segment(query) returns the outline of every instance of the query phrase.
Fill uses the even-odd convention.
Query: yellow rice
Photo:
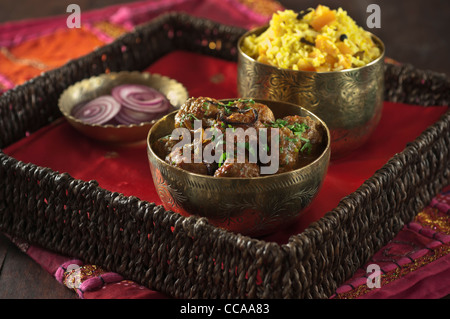
[[[327,6],[320,5],[315,9],[309,9],[303,17],[292,10],[279,11],[273,14],[268,29],[259,36],[253,35],[245,38],[242,45],[243,52],[260,62],[287,69],[323,72],[340,70],[364,66],[380,56],[380,50],[372,40],[370,33],[359,27],[353,19],[343,9],[331,10]]]

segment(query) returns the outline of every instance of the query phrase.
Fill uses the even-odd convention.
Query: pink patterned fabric
[[[381,249],[360,269],[347,282],[337,289],[336,294],[331,298],[343,298],[380,299],[393,298],[398,299],[431,298],[441,298],[450,294],[450,188],[448,188],[435,197],[427,207],[417,215],[413,221],[404,226],[394,239]],[[381,287],[374,287],[368,282],[373,280],[372,272],[367,270],[369,265],[376,265],[380,267],[381,273]]]
[[[209,18],[225,24],[241,26],[248,28],[266,23],[271,17],[254,12],[237,0],[228,0],[224,1],[218,0],[154,0],[152,1],[140,1],[123,5],[116,5],[96,10],[81,12],[81,21],[82,25],[91,25],[99,21],[109,20],[110,22],[119,24],[128,29],[132,29],[136,25],[147,22],[158,15],[172,11],[179,11],[188,13],[196,16]],[[0,47],[8,47],[16,45],[26,40],[36,38],[53,33],[57,30],[67,28],[66,21],[67,15],[62,14],[61,16],[5,23],[0,26]]]

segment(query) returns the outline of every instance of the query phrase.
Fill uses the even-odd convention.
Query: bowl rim
[[[248,178],[244,177],[217,177],[195,173],[170,165],[163,160],[158,156],[156,154],[150,144],[150,137],[157,126],[158,122],[162,121],[171,116],[174,116],[178,110],[171,112],[159,119],[157,121],[149,130],[146,141],[147,145],[147,149],[158,162],[168,169],[174,169],[180,173],[198,178],[203,178],[218,181],[253,181],[258,180],[276,179],[296,173],[316,165],[328,155],[328,164],[331,156],[331,137],[329,129],[325,122],[314,113],[299,105],[293,103],[281,101],[276,101],[264,99],[252,98],[254,101],[261,103],[277,103],[288,104],[299,108],[314,116],[322,125],[325,129],[327,137],[327,143],[321,154],[315,160],[308,164],[299,168],[281,173]],[[239,98],[230,98],[226,99],[219,99],[219,101],[226,101],[235,100]]]
[[[359,71],[366,68],[370,67],[380,62],[380,60],[384,61],[385,53],[385,46],[383,41],[377,36],[370,31],[364,30],[369,33],[381,50],[380,56],[375,59],[367,64],[363,66],[359,67],[333,71],[328,71],[320,72],[312,71],[296,70],[284,68],[279,67],[267,64],[257,61],[253,58],[244,53],[241,48],[243,40],[250,35],[264,32],[270,25],[266,23],[265,25],[252,29],[243,34],[238,40],[237,44],[238,56],[245,58],[251,62],[261,66],[275,69],[279,71],[285,71],[295,73],[302,73],[310,75],[314,74],[317,75],[335,74]]]
[[[146,121],[138,123],[128,124],[96,124],[87,123],[69,114],[62,106],[62,101],[66,95],[70,93],[70,91],[74,90],[78,87],[97,79],[105,78],[109,78],[114,76],[118,77],[126,75],[130,75],[144,80],[154,78],[172,82],[181,88],[185,92],[187,97],[189,96],[186,87],[180,82],[172,78],[156,73],[133,71],[120,71],[118,72],[103,73],[98,75],[83,79],[65,88],[58,98],[58,108],[65,118],[80,125],[94,128],[111,129],[119,129],[128,128],[143,127],[155,124],[160,118],[150,121]],[[177,108],[171,104],[172,111],[177,110]],[[165,94],[163,95],[169,100]]]

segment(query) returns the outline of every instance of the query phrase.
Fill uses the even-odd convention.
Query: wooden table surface
[[[77,298],[75,292],[65,287],[56,281],[54,277],[52,276],[38,264],[23,252],[4,235],[0,233],[0,299],[68,299]]]
[[[369,13],[366,12],[367,6],[372,3],[379,4],[381,11],[381,28],[370,30],[384,40],[387,50],[387,56],[403,62],[410,63],[417,67],[445,73],[450,76],[449,42],[448,29],[448,15],[450,7],[450,1],[446,0],[337,0],[324,0],[319,3],[335,7],[340,6],[344,7],[357,23],[364,26]],[[68,299],[77,298],[75,293],[59,284],[54,278],[32,259],[21,251],[6,237],[0,233],[0,299]],[[10,21],[66,14],[66,7],[73,2],[79,4],[82,10],[89,10],[119,3],[132,2],[121,0],[99,0],[95,1],[81,0],[74,1],[58,0],[48,0],[37,6],[35,0],[23,0],[19,3],[15,0],[2,0],[0,4],[0,23]],[[299,0],[280,0],[285,7],[297,10],[317,5],[317,1]]]

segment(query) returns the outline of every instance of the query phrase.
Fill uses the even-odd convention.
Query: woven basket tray
[[[356,191],[341,200],[338,206],[298,235],[292,236],[287,244],[281,245],[238,235],[212,226],[203,219],[185,217],[165,210],[161,206],[100,188],[96,181],[84,181],[32,164],[26,164],[0,152],[0,230],[61,254],[71,256],[121,274],[126,278],[177,298],[327,298],[378,250],[385,244],[450,181],[450,111],[393,157]],[[56,101],[65,88],[81,80],[107,71],[142,70],[170,51],[182,49],[235,61],[237,40],[246,30],[176,13],[162,16],[85,56],[39,76],[7,92],[0,97],[0,148],[5,147],[61,117]],[[443,75],[417,70],[411,66],[386,64],[386,100],[421,105],[449,105],[450,81]],[[221,41],[220,50],[211,50],[204,42]]]

